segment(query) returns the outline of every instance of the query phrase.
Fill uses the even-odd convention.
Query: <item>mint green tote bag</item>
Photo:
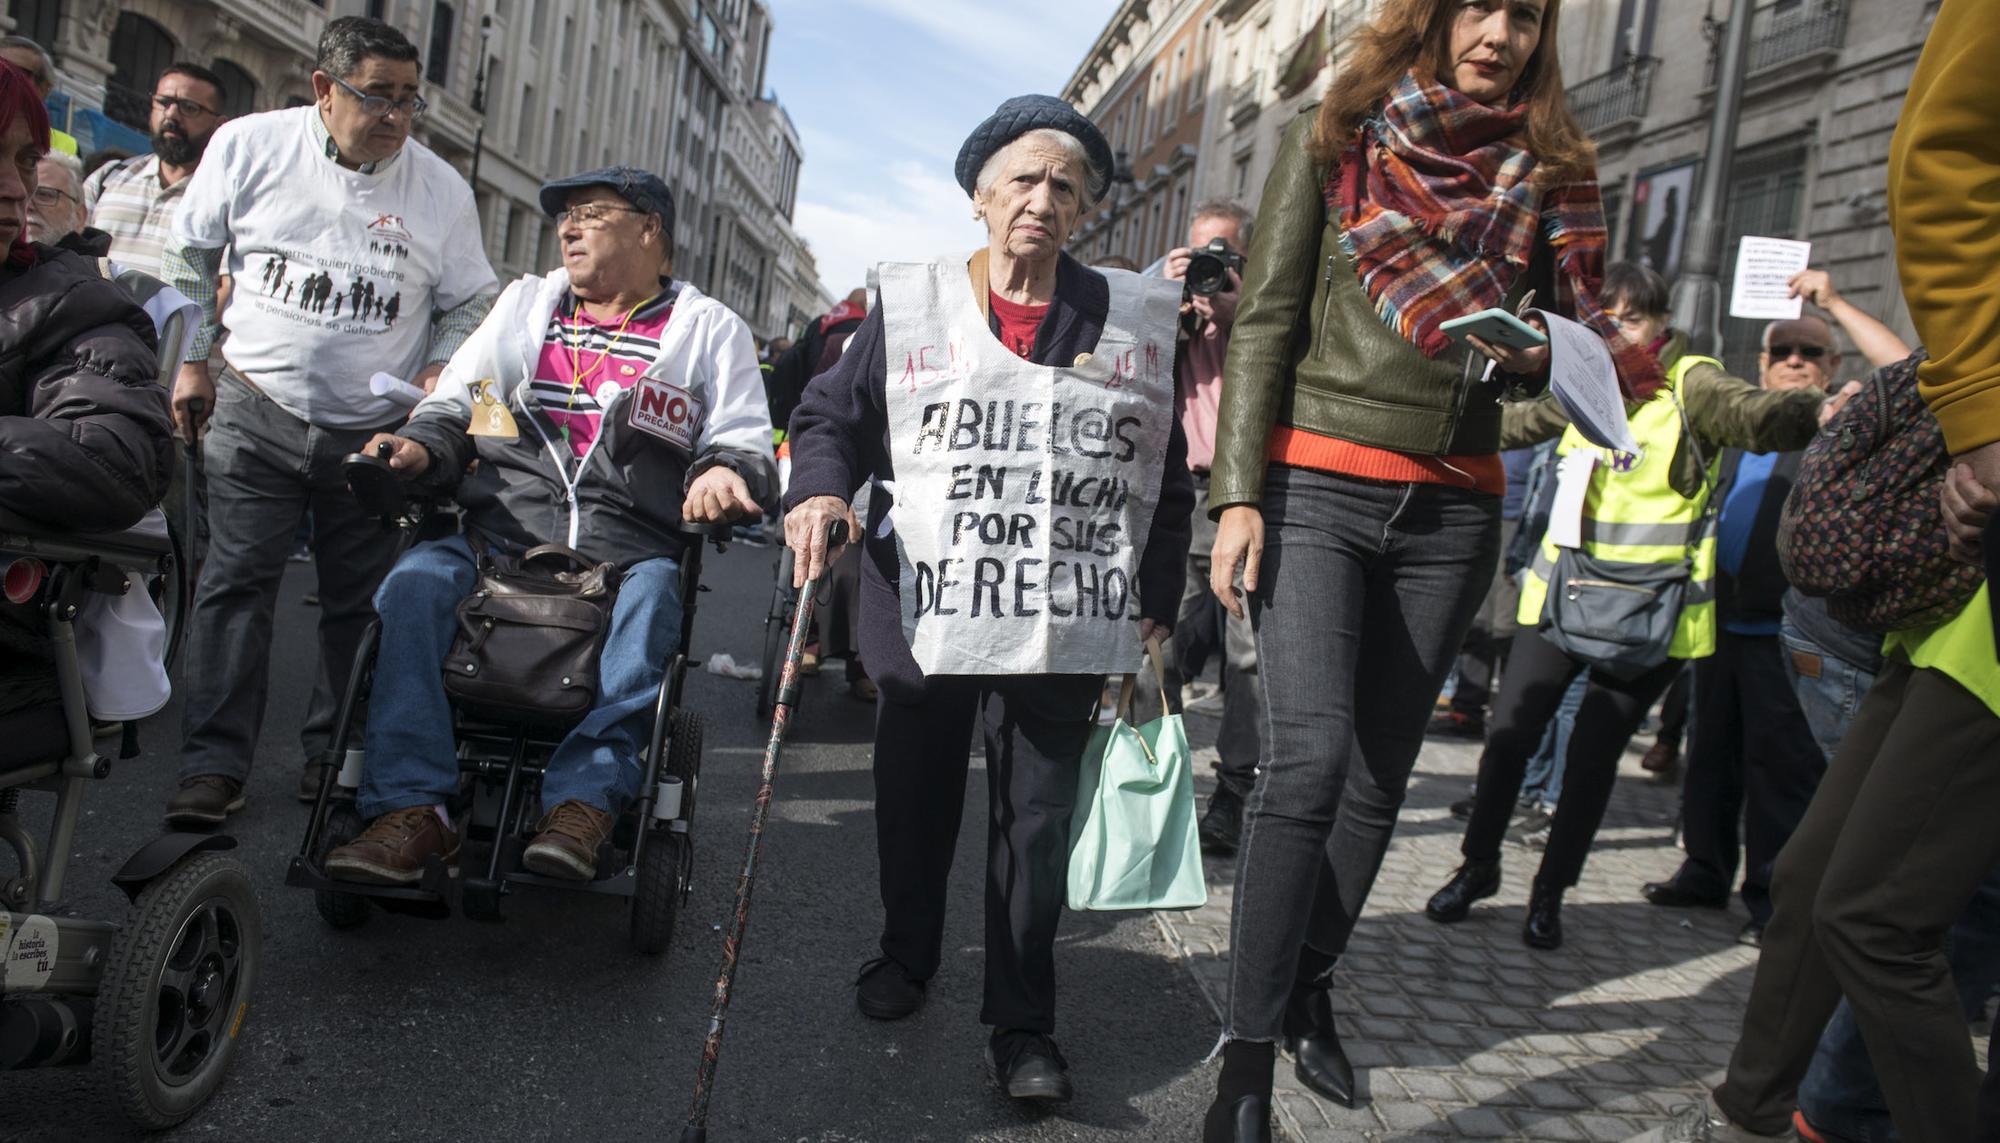
[[[1140,725],[1132,724],[1136,676],[1124,677],[1114,723],[1096,728],[1082,759],[1072,829],[1066,892],[1068,907],[1074,910],[1192,909],[1204,905],[1208,896],[1199,851],[1191,758],[1180,710],[1179,686],[1164,671],[1159,641],[1149,641],[1147,651],[1162,689],[1162,718]]]

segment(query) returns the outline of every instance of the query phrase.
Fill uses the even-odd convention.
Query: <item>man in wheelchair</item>
[[[540,204],[557,222],[564,268],[511,284],[400,431],[368,442],[399,476],[457,500],[466,534],[418,544],[391,571],[375,597],[383,628],[365,726],[366,759],[356,809],[370,824],[356,840],[329,851],[324,870],[332,878],[383,884],[416,883],[433,855],[451,865],[460,841],[445,805],[457,791],[459,773],[442,668],[458,627],[454,610],[474,589],[482,556],[506,558],[553,541],[623,572],[600,660],[595,702],[548,759],[541,785],[543,816],[521,859],[529,872],[588,881],[618,812],[638,794],[651,711],[683,622],[676,571],[685,541],[681,522],[716,523],[760,515],[776,490],[771,431],[752,334],[739,315],[672,277],[674,203],[664,182],[649,172],[615,166],[558,180],[541,188]]]

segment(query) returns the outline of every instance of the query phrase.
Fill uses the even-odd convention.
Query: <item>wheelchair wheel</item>
[[[687,835],[665,828],[648,829],[636,872],[636,884],[631,906],[630,939],[636,951],[650,955],[663,954],[670,948],[677,914],[683,898],[686,870],[690,851]]]
[[[790,632],[789,627],[794,595],[791,585],[795,556],[787,547],[778,562],[772,605],[765,619],[763,644],[760,661],[761,673],[755,697],[755,715],[760,720],[768,720],[772,715],[783,657]]]
[[[315,905],[323,920],[333,928],[342,930],[356,927],[367,921],[372,913],[372,905],[365,896],[334,891],[315,890]],[[362,833],[365,825],[352,805],[341,803],[329,807],[322,843],[314,857],[315,867],[323,871],[326,856],[332,849],[352,841]]]
[[[670,726],[670,740],[666,762],[666,773],[681,780],[682,785],[681,820],[692,822],[694,818],[705,731],[705,719],[696,712],[682,710],[674,713]]]
[[[245,1013],[258,973],[262,947],[262,920],[245,868],[231,856],[210,852],[189,859],[140,892],[131,921],[115,940],[100,988],[93,1028],[94,1053],[100,1062],[106,1093],[134,1124],[146,1130],[163,1130],[188,1118],[209,1098],[232,1066]]]

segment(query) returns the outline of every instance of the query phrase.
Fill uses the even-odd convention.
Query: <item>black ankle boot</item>
[[[1355,1086],[1353,1069],[1339,1040],[1327,987],[1296,983],[1287,1002],[1283,1025],[1285,1050],[1295,1058],[1295,1076],[1308,1088],[1348,1108],[1355,1107]]]
[[[1275,1059],[1275,1045],[1268,1042],[1230,1041],[1221,1047],[1222,1066],[1217,1079],[1217,1094],[1204,1118],[1202,1143],[1271,1143],[1272,1075]]]
[[[1498,858],[1488,861],[1468,860],[1459,868],[1450,881],[1428,901],[1425,911],[1430,920],[1440,923],[1455,923],[1465,918],[1474,902],[1493,896],[1499,891],[1501,880],[1501,864]]]
[[[1271,1100],[1269,1096],[1245,1095],[1226,1103],[1220,1095],[1211,1105],[1204,1118],[1202,1143],[1272,1143]]]
[[[1564,888],[1547,886],[1537,882],[1532,890],[1522,936],[1525,944],[1536,949],[1553,950],[1561,946],[1563,938],[1560,914]]]

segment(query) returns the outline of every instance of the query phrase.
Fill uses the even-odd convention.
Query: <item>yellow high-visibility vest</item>
[[[1715,359],[1684,354],[1668,368],[1664,388],[1631,416],[1629,425],[1642,450],[1636,455],[1598,447],[1585,439],[1573,424],[1557,446],[1559,456],[1589,449],[1601,454],[1591,476],[1582,512],[1582,552],[1596,559],[1634,564],[1691,564],[1691,576],[1668,656],[1691,660],[1713,655],[1716,644],[1715,576],[1717,561],[1715,521],[1706,514],[1712,489],[1719,476],[1720,452],[1708,460],[1706,479],[1694,498],[1685,497],[1671,486],[1672,461],[1684,433],[1678,394],[1687,371],[1697,364],[1721,365]],[[1518,623],[1539,629],[1559,549],[1546,536],[1522,580]]]

